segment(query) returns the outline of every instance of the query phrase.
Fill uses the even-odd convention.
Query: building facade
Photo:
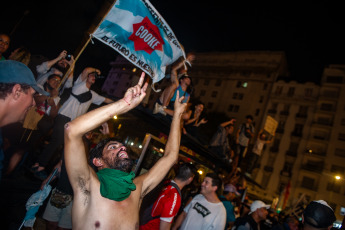
[[[274,84],[272,93],[265,114],[270,115],[279,122],[274,142],[267,146],[261,159],[260,166],[255,175],[255,179],[262,187],[249,186],[249,193],[267,201],[279,199],[278,208],[288,207],[293,208],[302,196],[306,202],[322,199],[327,201],[334,209],[338,220],[343,220],[339,210],[345,206],[345,182],[344,178],[345,172],[345,106],[344,102],[345,94],[345,66],[333,65],[325,68],[320,86],[310,83],[285,82],[279,81]],[[289,195],[283,204],[287,188]]]

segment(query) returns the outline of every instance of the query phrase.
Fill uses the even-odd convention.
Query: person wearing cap
[[[153,114],[160,113],[165,116],[166,115],[173,116],[173,107],[176,96],[176,92],[179,91],[179,95],[184,96],[184,104],[189,102],[191,90],[190,89],[192,82],[186,71],[182,72],[183,73],[178,74],[178,72],[184,65],[186,61],[190,63],[195,59],[195,55],[191,54],[188,54],[186,60],[182,60],[178,62],[172,66],[171,75],[171,84],[166,88],[164,90],[155,104],[155,109],[154,107]],[[182,116],[183,120],[189,119],[189,117],[185,112]]]
[[[303,212],[302,217],[302,222],[304,226],[304,230],[329,230],[333,227],[333,223],[336,219],[333,209],[323,200],[316,200],[318,201],[313,201],[309,203]]]
[[[38,86],[33,74],[29,68],[24,64],[20,62],[11,60],[0,61],[0,128],[6,125],[25,120],[24,119],[26,114],[31,106],[35,105],[35,102],[33,96],[36,92],[49,96],[49,94]],[[1,129],[0,131],[0,179],[1,177],[1,172],[3,167],[2,162],[4,157],[2,147],[2,142]]]
[[[233,230],[259,230],[260,228],[260,222],[266,219],[268,214],[268,210],[266,209],[270,208],[270,205],[266,205],[263,201],[259,200],[255,200],[251,205],[250,207],[250,211],[247,216],[237,218],[232,229]]]
[[[182,213],[178,217],[172,229],[175,230],[200,230],[207,229],[222,230],[225,228],[226,220],[226,212],[225,208],[223,204],[219,199],[217,195],[217,190],[222,187],[222,181],[216,173],[207,173],[201,185],[201,190],[200,194],[196,195],[190,203],[184,208]]]
[[[225,229],[227,229],[231,228],[234,223],[235,219],[234,206],[232,203],[232,202],[235,198],[235,197],[240,195],[240,193],[238,193],[236,187],[232,184],[227,184],[224,186],[223,195],[220,195],[219,198],[222,202],[226,210],[227,217],[226,220],[226,224]]]

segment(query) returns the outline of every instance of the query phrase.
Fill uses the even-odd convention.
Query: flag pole
[[[76,62],[79,58],[82,53],[86,48],[90,41],[91,41],[92,35],[95,31],[100,25],[111,9],[116,2],[118,0],[113,0],[111,4],[109,4],[109,1],[105,1],[105,2],[102,7],[102,8],[99,12],[94,21],[86,32],[88,37],[86,41],[78,52],[74,60],[73,65],[74,66]],[[68,70],[67,71],[64,75],[58,87],[58,91],[59,91],[62,85],[63,85],[67,78],[73,70],[72,66],[70,65]],[[97,20],[100,16],[101,14],[101,20]],[[94,22],[97,21],[98,21],[98,23]],[[93,25],[97,24],[96,25],[96,26]]]

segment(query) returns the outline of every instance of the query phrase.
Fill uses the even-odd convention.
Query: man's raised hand
[[[183,95],[180,99],[179,95],[179,91],[176,91],[176,98],[174,104],[174,116],[175,114],[180,116],[184,113],[185,109],[186,111],[187,103],[183,103],[184,97]]]
[[[139,80],[138,84],[128,89],[127,90],[123,98],[123,99],[127,104],[129,107],[130,108],[134,108],[138,105],[139,105],[146,95],[146,91],[148,83],[147,82],[143,85],[145,77],[145,73],[143,72]]]

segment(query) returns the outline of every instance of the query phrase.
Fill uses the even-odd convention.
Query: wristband
[[[123,99],[126,103],[126,104],[130,105],[130,103],[128,103],[123,97]]]

